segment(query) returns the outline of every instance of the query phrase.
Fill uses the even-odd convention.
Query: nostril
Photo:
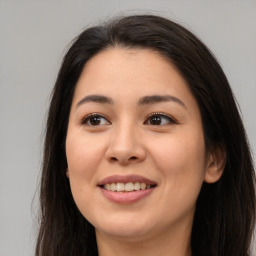
[[[115,157],[111,157],[110,160],[112,161],[116,161],[119,160]]]
[[[134,161],[138,159],[136,156],[132,156],[132,157],[124,159],[115,157],[111,157],[110,160],[110,161],[114,162],[121,161],[119,162],[124,162],[128,163],[130,161]]]

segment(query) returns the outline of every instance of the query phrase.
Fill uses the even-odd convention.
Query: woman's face
[[[203,182],[208,177],[211,164],[205,159],[206,155],[201,117],[198,106],[185,81],[172,64],[152,50],[110,48],[93,57],[85,66],[76,87],[70,113],[66,143],[66,152],[68,164],[67,176],[69,177],[72,193],[77,206],[84,217],[95,226],[97,235],[105,235],[126,238],[147,238],[180,230],[190,230],[192,225],[196,201]]]

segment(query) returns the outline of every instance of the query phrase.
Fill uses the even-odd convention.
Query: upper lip
[[[152,185],[157,185],[157,183],[156,182],[142,176],[138,175],[124,175],[126,176],[120,175],[111,175],[113,176],[109,176],[100,181],[98,184],[100,186],[107,184],[116,183],[120,183],[137,182],[144,183]]]

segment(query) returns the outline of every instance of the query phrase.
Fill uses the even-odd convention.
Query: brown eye
[[[162,114],[152,114],[152,115],[148,117],[145,123],[145,124],[149,125],[160,126],[158,125],[172,124],[177,123],[172,118],[166,115]]]
[[[110,124],[110,123],[107,119],[102,116],[98,114],[94,114],[87,116],[82,120],[82,124],[84,125],[93,126],[97,126]]]
[[[101,118],[98,116],[93,116],[95,117],[91,117],[88,121],[90,125],[99,125],[101,121]]]
[[[151,125],[161,125],[162,120],[160,116],[154,116],[150,118],[149,121]]]

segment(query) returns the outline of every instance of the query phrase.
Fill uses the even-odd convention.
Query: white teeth
[[[125,187],[124,183],[117,183],[116,185],[116,189],[119,193],[120,192],[125,190]]]
[[[137,182],[133,183],[134,182],[123,183],[117,182],[119,183],[113,183],[109,184],[109,183],[104,185],[104,189],[114,191],[121,192],[125,191],[129,192],[134,191],[143,190],[151,188],[151,185],[149,184]]]
[[[141,190],[145,190],[146,188],[146,184],[145,183],[141,183]]]
[[[115,191],[116,191],[116,184],[114,183],[112,183],[110,187],[110,190]]]
[[[111,184],[105,184],[104,187],[105,189],[110,190],[111,190]]]
[[[133,191],[134,189],[134,184],[131,182],[127,183],[125,185],[125,191]]]
[[[134,189],[138,191],[138,189],[139,191],[141,187],[139,182],[135,182],[134,185]]]

